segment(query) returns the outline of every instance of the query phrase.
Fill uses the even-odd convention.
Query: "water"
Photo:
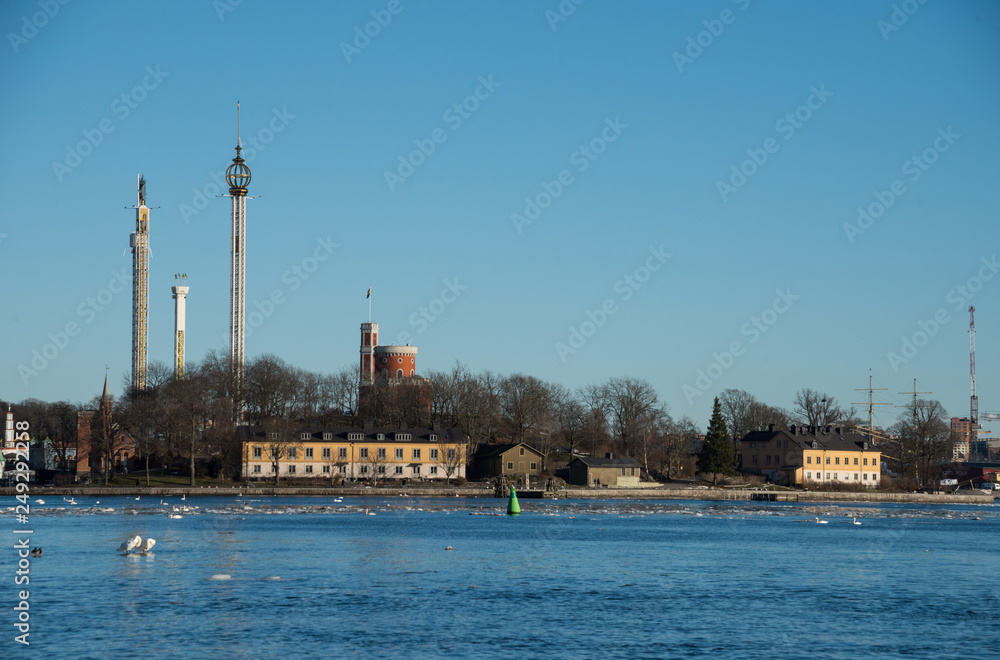
[[[389,657],[565,658],[770,657],[848,658],[867,657],[945,658],[991,655],[1000,639],[1000,506],[834,505],[819,504],[521,500],[523,515],[508,519],[502,500],[275,498],[169,498],[163,507],[158,498],[76,498],[76,506],[51,496],[31,510],[31,545],[44,548],[30,567],[31,647],[13,643],[14,551],[3,552],[4,616],[0,653],[68,658]],[[152,555],[121,556],[115,548],[134,534],[157,539]]]

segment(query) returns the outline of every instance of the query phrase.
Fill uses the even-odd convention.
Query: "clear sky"
[[[997,265],[1000,149],[1000,4],[987,0],[880,2],[659,2],[262,2],[68,2],[8,1],[0,5],[3,154],[0,164],[0,260],[5,288],[0,398],[86,401],[98,393],[107,364],[115,392],[131,364],[131,259],[127,252],[137,171],[145,174],[151,211],[149,358],[172,361],[174,272],[188,273],[188,356],[228,346],[230,201],[214,181],[235,156],[237,99],[242,107],[241,133],[253,176],[247,208],[247,357],[271,352],[300,367],[328,372],[356,362],[368,287],[383,340],[418,345],[418,372],[465,362],[473,371],[522,372],[573,387],[628,374],[651,381],[674,414],[707,423],[712,397],[728,387],[746,389],[767,403],[790,408],[796,391],[809,386],[846,402],[863,401],[871,368],[882,401],[901,405],[914,380],[956,416],[969,413],[968,305],[976,305],[980,410],[1000,412],[1000,279]],[[883,406],[877,421],[891,424],[899,410]]]

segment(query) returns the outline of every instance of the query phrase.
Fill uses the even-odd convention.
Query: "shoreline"
[[[720,489],[598,489],[574,488],[557,491],[557,498],[550,495],[545,499],[700,500],[707,501],[748,501],[880,503],[885,502],[931,504],[996,504],[993,492],[952,494],[869,492],[775,491]],[[103,497],[123,496],[174,497],[183,495],[196,496],[331,497],[355,497],[474,498],[505,499],[495,497],[492,488],[453,487],[449,488],[396,487],[380,488],[238,487],[36,487],[27,492],[30,500],[46,496]],[[542,491],[517,491],[520,499],[539,499],[543,497]],[[0,488],[0,495],[12,497],[18,494],[15,488]]]

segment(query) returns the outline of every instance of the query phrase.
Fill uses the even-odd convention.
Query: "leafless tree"
[[[933,465],[947,459],[950,446],[950,427],[946,421],[948,413],[938,400],[917,399],[900,417],[898,421],[890,430],[895,439],[884,445],[883,453],[898,461],[900,476],[907,481],[912,476],[918,486],[927,483],[931,478],[931,469]]]
[[[513,374],[502,379],[499,390],[499,402],[501,414],[513,442],[527,442],[537,439],[539,430],[549,412],[551,401],[549,390],[545,383],[534,377],[521,374]]]
[[[278,485],[280,481],[280,466],[282,461],[290,456],[293,450],[296,454],[302,443],[296,432],[298,426],[286,417],[277,416],[265,418],[260,425],[264,436],[264,452],[271,464],[274,476],[274,485]]]
[[[838,405],[835,397],[815,391],[810,388],[803,388],[797,392],[794,404],[794,412],[806,425],[818,428],[833,424],[844,416],[844,412]]]
[[[466,460],[464,447],[460,445],[457,446],[453,443],[443,441],[438,444],[438,451],[439,461],[446,475],[446,482],[450,485],[451,478],[460,471],[460,467],[464,464]]]
[[[628,377],[611,379],[602,385],[585,387],[581,391],[586,403],[592,407],[601,410],[608,424],[611,435],[618,447],[618,451],[626,456],[632,456],[639,437],[643,419],[652,414],[667,413],[666,405],[661,403],[655,390],[648,381]]]
[[[187,456],[189,467],[189,486],[196,486],[196,459],[205,449],[205,431],[211,424],[212,404],[209,394],[208,378],[194,365],[187,367],[184,379],[173,381],[165,386],[163,392],[163,402],[166,419],[167,436],[173,443],[178,452]]]

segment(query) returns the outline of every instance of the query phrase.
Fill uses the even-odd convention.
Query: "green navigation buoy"
[[[512,516],[520,514],[520,509],[515,490],[512,485],[510,488],[510,495],[507,510],[507,514]]]

